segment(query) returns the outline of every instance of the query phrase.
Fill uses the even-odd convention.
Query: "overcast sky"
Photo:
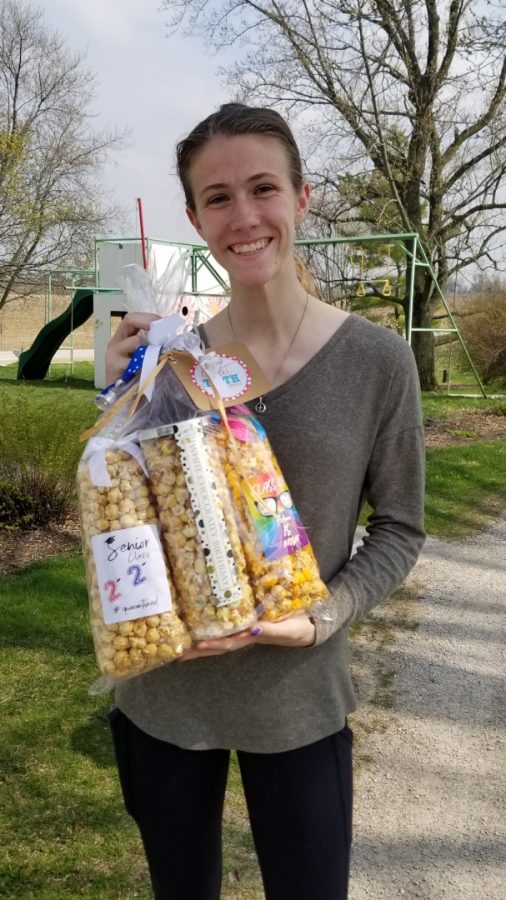
[[[97,128],[109,125],[131,131],[127,148],[118,152],[106,169],[106,182],[118,201],[128,209],[129,233],[113,236],[134,237],[138,235],[135,198],[142,196],[146,234],[150,237],[167,240],[198,241],[198,237],[186,220],[182,195],[173,172],[175,143],[203,117],[229,98],[216,75],[218,60],[205,53],[201,42],[178,35],[170,38],[166,35],[165,14],[158,12],[159,0],[40,0],[45,23],[62,35],[69,49],[86,54],[86,65],[97,75],[95,108]]]

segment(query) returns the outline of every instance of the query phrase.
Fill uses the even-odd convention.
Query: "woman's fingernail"
[[[255,626],[252,630],[251,628],[251,635],[256,637],[256,636],[260,635],[262,630],[259,626]]]

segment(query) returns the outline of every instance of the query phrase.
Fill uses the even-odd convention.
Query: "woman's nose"
[[[259,223],[259,214],[254,202],[251,198],[245,197],[239,197],[234,200],[232,222],[232,226],[237,230],[243,230],[252,228]]]

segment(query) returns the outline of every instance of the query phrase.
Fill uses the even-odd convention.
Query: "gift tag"
[[[250,388],[252,379],[250,370],[245,362],[238,357],[222,354],[216,354],[222,364],[216,366],[215,383],[225,404],[241,400]],[[214,397],[214,387],[207,374],[200,363],[195,362],[190,370],[190,376],[195,387],[210,398]]]
[[[171,351],[169,363],[199,409],[206,410],[216,408],[215,389],[218,390],[225,407],[239,403],[245,403],[269,391],[270,385],[251,354],[244,346],[235,341],[206,352],[206,355],[213,359],[212,367],[214,387],[207,371],[189,354],[179,351]]]
[[[92,546],[105,624],[112,624],[166,612],[172,608],[172,601],[163,553],[156,525],[141,525],[96,535],[92,539]]]

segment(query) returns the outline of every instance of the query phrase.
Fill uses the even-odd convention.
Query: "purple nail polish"
[[[258,626],[256,626],[252,629],[251,630],[251,635],[256,637],[257,636],[260,634],[261,634],[262,629]]]

